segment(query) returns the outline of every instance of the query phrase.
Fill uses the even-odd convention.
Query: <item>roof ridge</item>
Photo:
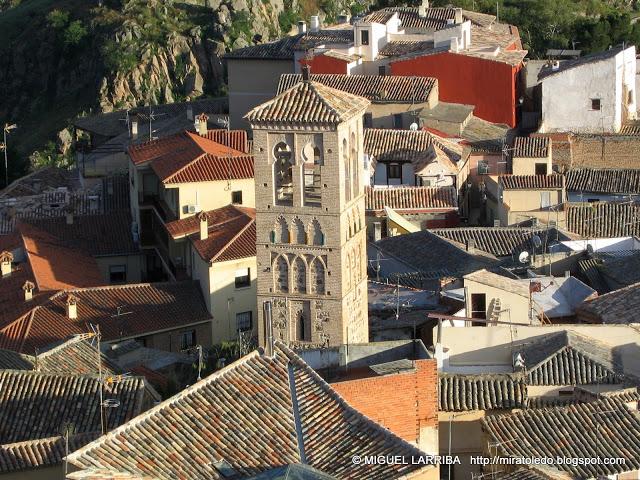
[[[49,349],[37,354],[37,357],[40,358],[48,356],[61,350],[73,344],[82,342],[94,336],[92,333],[83,333],[79,334],[73,335],[63,342]]]
[[[319,89],[318,90],[318,86],[321,86],[320,90],[323,88],[329,88],[330,90],[334,90],[342,92],[342,91],[328,87],[324,85],[319,82],[309,81],[308,84],[314,91],[314,92],[319,98],[323,105],[327,108],[342,122],[342,116],[330,105],[329,105]],[[304,82],[301,83],[304,84]]]
[[[167,177],[165,177],[162,181],[163,183],[169,181],[190,166],[207,155],[207,153],[203,151],[202,150],[198,144],[198,148],[202,151],[202,153],[192,160],[188,162],[183,166],[177,170]]]
[[[61,290],[55,293],[50,299],[53,299],[65,294],[89,291],[104,290],[120,290],[136,288],[153,287],[167,285],[185,285],[197,282],[194,280],[182,280],[180,281],[153,282],[112,285],[103,285],[91,287],[86,287],[67,289]]]
[[[209,261],[210,263],[213,262],[233,244],[251,225],[255,224],[255,218],[252,218],[245,214],[244,216],[250,218],[250,221],[225,244]],[[240,218],[239,216],[235,218]]]

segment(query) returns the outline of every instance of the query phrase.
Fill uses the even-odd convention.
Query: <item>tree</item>
[[[86,28],[79,19],[70,23],[64,32],[64,42],[65,46],[76,46],[80,44],[83,39],[87,36],[88,32]]]

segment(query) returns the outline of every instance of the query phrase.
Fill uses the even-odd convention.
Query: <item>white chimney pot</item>
[[[2,277],[10,275],[12,270],[13,254],[7,251],[3,251],[0,255],[0,273]]]
[[[200,222],[200,234],[199,236],[200,240],[206,240],[208,237],[208,220],[207,216],[205,212],[200,212],[197,216],[197,217]]]

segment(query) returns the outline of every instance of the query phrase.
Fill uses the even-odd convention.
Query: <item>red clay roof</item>
[[[220,262],[256,256],[256,250],[255,209],[229,205],[219,209],[203,212],[208,217],[208,238],[200,241],[199,234],[200,220],[195,216],[171,222],[165,225],[169,234],[175,239],[188,236],[193,244],[194,248],[205,261],[212,262]]]
[[[0,347],[24,353],[33,354],[35,348],[41,348],[72,335],[90,332],[89,324],[98,325],[104,341],[112,341],[125,338],[147,335],[157,331],[174,329],[193,324],[208,321],[211,317],[206,308],[198,283],[189,281],[154,284],[139,284],[79,289],[56,293],[45,302],[0,330]],[[77,319],[69,319],[66,314],[66,302],[69,292],[77,298]],[[117,316],[119,307],[121,316]]]
[[[129,147],[129,154],[134,165],[140,165],[149,163],[151,167],[163,183],[177,183],[247,178],[253,178],[253,158],[244,151],[249,148],[243,135],[230,132],[226,135],[208,132],[206,137],[186,131],[175,135]],[[241,157],[235,162],[228,162],[227,157]],[[214,138],[218,140],[226,141],[228,145],[216,142],[207,137]],[[235,146],[243,147],[243,151],[233,148]]]
[[[33,225],[26,223],[20,223],[19,228],[23,241],[25,251],[37,286],[40,291],[47,290],[58,290],[72,288],[98,286],[105,282],[95,259],[83,250],[63,245],[59,238]]]
[[[402,212],[423,212],[437,210],[453,210],[457,209],[457,197],[455,188],[449,187],[408,186],[406,187],[382,188],[366,187],[365,191],[366,207],[366,211],[382,211],[386,207]]]

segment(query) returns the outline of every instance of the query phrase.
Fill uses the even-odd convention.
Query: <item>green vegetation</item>
[[[600,51],[623,42],[640,45],[640,25],[631,23],[633,12],[630,6],[602,0],[500,0],[496,3],[492,0],[436,0],[433,6],[443,6],[451,4],[467,9],[495,15],[499,13],[499,21],[518,26],[524,48],[529,50],[529,56],[533,58],[544,58],[547,48],[575,48],[587,53]]]
[[[232,16],[232,24],[228,31],[229,38],[232,45],[238,38],[244,38],[247,42],[251,42],[252,38],[252,27],[253,19],[248,11],[244,11],[234,12]]]

